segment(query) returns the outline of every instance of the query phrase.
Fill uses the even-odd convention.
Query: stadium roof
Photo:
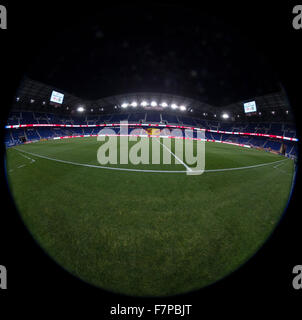
[[[63,93],[62,90],[28,78],[24,78],[19,87],[16,93],[16,98],[24,104],[28,103],[28,108],[33,110],[37,110],[46,109],[49,103],[50,98],[53,90]],[[71,107],[80,104],[84,103],[84,100],[71,94],[64,92],[64,99],[63,102],[64,106],[69,106]],[[31,100],[35,100],[32,102],[31,104]],[[45,102],[45,105],[42,103]]]
[[[239,112],[243,111],[243,104],[250,101],[254,100],[255,101],[257,106],[258,106],[258,111],[278,111],[276,110],[283,111],[288,111],[290,110],[290,106],[285,93],[282,91],[278,92],[268,94],[261,96],[253,97],[233,103],[223,107],[223,109],[230,111]]]
[[[138,108],[128,108],[127,111],[136,111],[150,109],[156,110],[158,107],[149,108],[152,101],[155,101],[159,105],[164,102],[169,105],[173,104],[185,106],[187,111],[194,111],[194,114],[203,113],[205,112],[214,114],[224,112],[229,112],[232,114],[243,114],[243,103],[254,100],[256,101],[257,111],[269,113],[272,111],[278,111],[287,112],[290,108],[286,96],[283,91],[256,97],[253,97],[220,107],[216,107],[195,99],[178,95],[169,94],[154,92],[139,92],[116,95],[101,98],[94,100],[87,100],[76,96],[58,88],[50,86],[28,78],[24,78],[17,92],[13,108],[15,110],[28,110],[40,112],[44,112],[64,111],[73,112],[80,106],[84,106],[87,111],[94,110],[97,114],[102,108],[102,112],[107,113],[115,111],[114,108],[121,109],[122,104],[128,103],[131,106],[132,101],[138,104]],[[59,106],[50,105],[50,98],[53,90],[60,92],[64,94],[63,104]],[[142,109],[141,104],[144,100],[148,102],[148,108]],[[170,108],[165,109],[161,109],[175,111]]]
[[[62,106],[66,109],[67,106],[69,110],[75,110],[78,106],[82,105],[88,108],[104,108],[104,111],[110,110],[114,106],[121,106],[126,101],[130,103],[133,101],[137,101],[139,103],[144,100],[162,102],[164,101],[169,104],[175,103],[175,104],[193,107],[203,111],[215,110],[216,108],[200,101],[191,98],[178,95],[167,94],[155,92],[142,92],[123,94],[106,97],[94,100],[86,100],[71,94],[59,88],[53,87],[28,78],[24,78],[16,94],[16,99],[20,102],[19,106],[22,102],[22,108],[39,111],[47,110],[49,113],[49,102],[53,90],[64,94],[64,98]],[[13,106],[18,109],[18,103]],[[55,108],[52,105],[51,108]]]

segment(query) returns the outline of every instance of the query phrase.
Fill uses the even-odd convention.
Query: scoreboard
[[[250,101],[252,102],[248,102],[244,103],[244,111],[245,113],[249,113],[256,112],[257,110],[256,106],[256,102],[254,101]]]
[[[65,95],[56,91],[52,91],[51,97],[50,98],[50,102],[52,102],[56,104],[62,104],[63,102],[64,96]]]

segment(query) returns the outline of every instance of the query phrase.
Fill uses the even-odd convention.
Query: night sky
[[[53,86],[87,100],[93,100],[112,95],[144,91],[167,93],[191,97],[216,106],[226,105],[241,100],[273,92],[279,91],[279,82],[268,61],[261,51],[261,44],[246,36],[244,30],[231,19],[216,15],[212,12],[199,11],[182,6],[156,5],[140,7],[132,5],[125,5],[84,12],[80,19],[66,20],[65,28],[61,28],[60,32],[48,33],[43,45],[28,67],[26,75],[31,78]]]

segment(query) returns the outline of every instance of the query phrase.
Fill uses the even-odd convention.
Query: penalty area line
[[[283,162],[284,163],[276,164],[278,165],[273,166],[273,168],[283,173],[284,174],[292,176],[291,175],[291,174],[280,168],[279,167],[283,164],[285,163]]]
[[[21,153],[20,154],[21,156],[31,161],[31,163],[36,161],[36,160],[29,157]],[[15,148],[11,148],[17,151],[21,151],[22,150],[18,150]]]
[[[21,153],[19,153],[19,155],[28,160],[30,160],[30,163],[28,164],[28,163],[26,164],[22,164],[16,167],[15,169],[20,169],[21,168],[26,167],[26,166],[35,162],[36,160],[29,157]],[[13,169],[11,169],[7,172],[12,172],[15,170]],[[11,148],[17,151],[21,151],[16,149],[17,148]]]

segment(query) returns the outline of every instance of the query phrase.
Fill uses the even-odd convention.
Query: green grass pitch
[[[101,143],[95,138],[75,138],[33,143],[8,149],[6,157],[7,174],[11,191],[21,216],[32,235],[46,252],[59,264],[74,275],[89,283],[110,291],[137,296],[168,296],[199,289],[223,278],[248,260],[261,246],[273,231],[285,208],[289,197],[293,174],[293,161],[267,152],[211,142],[206,142],[206,170],[255,166],[241,170],[206,172],[201,175],[189,176],[183,173],[158,173],[109,170],[84,165],[98,165],[96,154]],[[121,165],[117,167],[128,168],[166,170],[185,170],[183,165],[174,163],[170,165]]]

